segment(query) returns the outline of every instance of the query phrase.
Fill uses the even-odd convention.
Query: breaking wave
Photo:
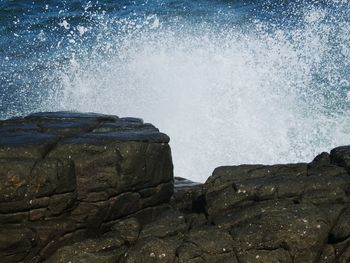
[[[176,175],[203,182],[216,166],[246,163],[258,163],[307,162],[318,153],[350,142],[350,109],[349,105],[350,89],[350,27],[347,2],[333,1],[329,4],[301,4],[282,7],[289,10],[274,19],[275,6],[264,7],[264,13],[247,19],[242,18],[243,11],[230,10],[224,13],[206,14],[193,19],[183,15],[171,15],[154,12],[142,15],[127,15],[123,17],[97,16],[87,24],[75,23],[63,17],[59,20],[58,29],[67,33],[60,44],[63,48],[65,60],[50,59],[50,70],[44,70],[39,77],[46,86],[44,99],[40,100],[35,110],[71,110],[109,113],[121,116],[136,116],[154,124],[170,136]],[[295,16],[282,18],[287,13]]]

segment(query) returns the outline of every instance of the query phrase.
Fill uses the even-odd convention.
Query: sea
[[[216,166],[259,163],[264,164],[311,161],[317,154],[340,145],[350,144],[350,0],[264,0],[66,0],[0,0],[0,120],[39,111],[72,111],[93,112],[138,117],[157,126],[160,130],[170,136],[175,175],[202,182],[206,180]]]

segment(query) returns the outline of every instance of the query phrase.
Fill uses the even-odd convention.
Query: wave
[[[350,142],[349,89],[350,37],[348,17],[334,12],[334,7],[307,5],[297,11],[298,21],[285,19],[278,23],[270,18],[255,17],[247,23],[230,23],[223,20],[224,15],[216,14],[209,19],[191,19],[181,16],[168,17],[157,14],[122,18],[100,17],[91,25],[70,26],[69,21],[62,19],[59,26],[62,31],[66,30],[69,36],[64,40],[71,44],[64,51],[68,60],[42,75],[49,86],[42,109],[47,110],[58,109],[101,112],[127,116],[136,116],[153,123],[170,136],[176,175],[203,182],[216,166],[246,163],[259,163],[300,162],[309,161],[316,154]],[[230,18],[240,17],[242,13],[230,11]],[[83,37],[94,31],[93,41]]]

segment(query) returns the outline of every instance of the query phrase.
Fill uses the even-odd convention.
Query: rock
[[[270,166],[250,165],[223,167],[217,168],[204,185],[205,191],[206,207],[209,220],[215,225],[230,232],[234,240],[239,262],[316,262],[327,259],[339,260],[341,256],[335,257],[330,246],[349,237],[348,224],[349,195],[350,177],[344,168],[331,163],[324,153],[320,158],[316,158],[311,164],[277,165]],[[327,250],[323,250],[325,246],[329,246]],[[339,156],[338,160],[344,157]],[[339,252],[343,254],[347,252]]]
[[[174,194],[172,198],[171,203],[176,209],[180,209],[184,212],[188,212],[205,213],[205,206],[203,189],[203,185],[199,183],[193,182],[184,178],[175,177],[174,187]]]
[[[343,163],[334,161],[331,155],[323,153],[310,163],[279,165],[247,165],[218,167],[204,185],[179,178],[175,178],[175,190],[169,207],[146,224],[141,224],[133,219],[128,223],[123,219],[111,229],[122,229],[122,232],[115,231],[115,235],[125,240],[129,239],[129,245],[113,252],[119,262],[235,262],[244,263],[257,262],[333,262],[348,262],[350,253],[349,213],[350,209],[349,201],[350,177]],[[337,161],[345,158],[340,154]],[[92,259],[85,262],[93,262],[97,259]],[[69,245],[64,248],[69,252]],[[120,256],[123,251],[124,256]]]
[[[311,167],[315,167],[324,165],[328,165],[331,164],[331,159],[330,154],[326,152],[322,152],[321,154],[317,155],[311,163],[309,163],[310,168]]]
[[[166,238],[148,237],[148,238],[140,240],[136,245],[129,250],[124,261],[120,262],[135,263],[145,263],[162,262],[171,263],[175,261],[176,255],[176,247],[181,244],[181,240],[175,237]]]
[[[113,235],[113,232],[105,234],[101,237],[92,239],[90,238],[83,240],[85,241],[75,242],[74,244],[60,248],[56,252],[55,254],[44,262],[50,263],[67,262],[76,263],[85,262],[108,263],[112,263],[119,262],[126,252],[127,248],[124,240],[118,237],[118,235]]]
[[[155,237],[164,238],[162,237],[181,235],[187,231],[187,225],[185,220],[185,216],[181,213],[170,210],[164,213],[156,220],[147,225],[140,233],[139,238],[142,239],[142,238]]]
[[[0,262],[120,262],[124,263],[149,262],[197,262],[227,262],[234,263],[283,262],[327,263],[350,262],[350,146],[337,147],[329,153],[321,153],[310,163],[275,165],[246,165],[218,167],[203,185],[180,177],[173,178],[169,138],[152,125],[135,118],[119,118],[115,116],[90,113],[53,112],[33,114],[23,118],[16,118],[0,122]]]
[[[234,250],[234,242],[230,234],[217,228],[211,227],[206,227],[201,229],[196,229],[189,232],[184,241],[178,250],[178,256],[179,262],[238,262]]]
[[[122,220],[116,223],[111,229],[112,232],[117,236],[121,238],[127,243],[131,244],[135,243],[138,239],[140,234],[141,228],[142,227],[139,221],[134,218],[127,218],[129,219]]]
[[[9,237],[1,239],[0,254],[3,262],[22,261],[46,259],[53,251],[73,238],[78,231],[80,236],[102,234],[113,221],[152,209],[156,211],[168,202],[173,192],[173,170],[168,137],[150,124],[144,124],[142,120],[131,118],[120,118],[110,115],[59,112],[33,114],[23,118],[0,121],[0,218],[1,230],[13,229]],[[21,233],[27,233],[28,239],[20,238]]]
[[[35,240],[35,233],[30,229],[26,227],[18,225],[10,225],[6,226],[6,228],[3,224],[0,228],[0,257],[3,262],[19,262],[29,254],[34,244]]]
[[[191,188],[195,186],[202,185],[201,183],[194,182],[189,180],[185,178],[179,177],[174,177],[174,183],[175,191],[177,191],[186,190]]]
[[[348,146],[344,146],[338,147],[332,150],[330,154],[331,163],[338,165],[345,168],[349,173],[350,169],[350,145]]]

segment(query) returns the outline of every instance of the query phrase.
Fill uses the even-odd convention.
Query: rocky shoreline
[[[168,137],[152,125],[135,118],[120,118],[116,116],[88,113],[54,112],[33,114],[26,117],[0,121],[0,262],[194,262],[350,262],[350,146],[337,147],[329,153],[321,153],[310,163],[275,165],[247,165],[218,167],[203,185],[173,176],[173,167]]]

